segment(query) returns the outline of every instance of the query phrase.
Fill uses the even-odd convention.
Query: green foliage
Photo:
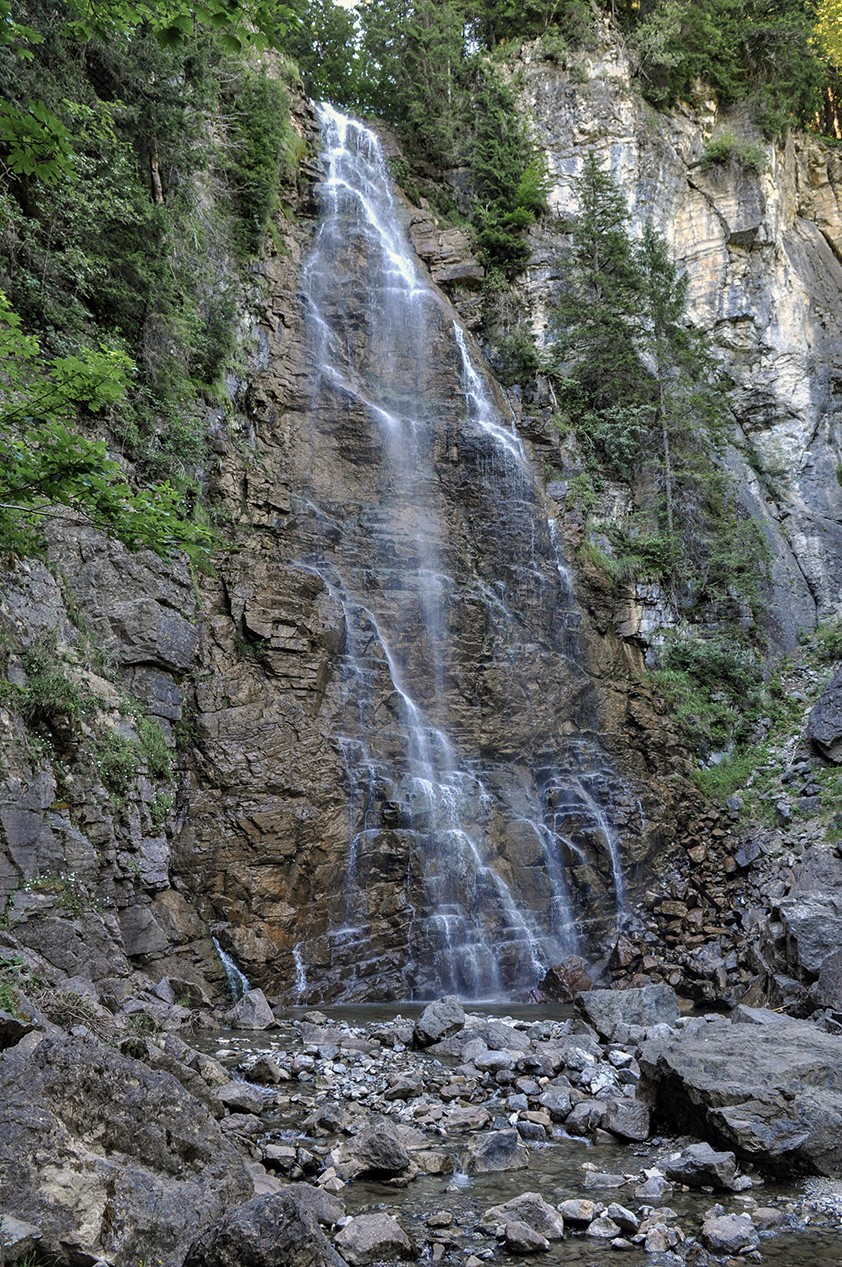
[[[97,741],[94,754],[94,767],[105,788],[116,797],[122,799],[127,795],[138,772],[140,754],[138,744],[133,740],[110,729],[104,736]]]
[[[286,47],[300,69],[308,94],[319,100],[328,100],[338,104],[352,105],[358,98],[359,67],[356,52],[357,21],[353,12],[335,3],[335,0],[293,0],[293,7],[299,20],[299,26],[292,31]]]
[[[753,651],[720,635],[704,639],[680,635],[667,642],[662,659],[662,668],[652,675],[669,706],[671,714],[689,746],[701,756],[706,757],[712,752],[730,749],[746,740],[750,732],[760,698],[761,666]]]
[[[432,165],[440,170],[457,161],[468,114],[464,6],[456,0],[370,0],[358,11],[361,24],[360,71],[356,84],[357,102],[361,108],[383,116],[398,128],[408,153],[418,165]]]
[[[238,213],[235,223],[235,242],[241,257],[247,260],[258,253],[265,236],[269,218],[277,203],[280,167],[293,140],[289,124],[289,101],[283,85],[261,73],[244,71],[232,92],[231,144],[227,153],[227,172]]]
[[[543,158],[530,140],[524,124],[517,112],[512,91],[491,66],[481,69],[474,97],[476,120],[471,156],[475,193],[472,218],[481,255],[487,267],[511,277],[521,270],[530,253],[524,233],[546,207],[547,179]]]
[[[156,831],[163,826],[175,805],[175,796],[170,792],[158,791],[153,795],[149,808],[153,827]]]
[[[629,235],[626,199],[592,153],[587,156],[578,182],[579,210],[564,259],[563,290],[554,313],[553,372],[588,465],[593,472],[629,482],[639,489],[637,515],[607,533],[607,573],[620,581],[642,576],[660,581],[685,609],[712,602],[733,606],[756,600],[765,572],[766,551],[757,527],[738,510],[733,486],[717,455],[723,447],[727,414],[711,347],[705,337],[687,323],[687,280],[670,258],[665,241],[648,225],[636,244]]]
[[[681,99],[695,101],[712,91],[724,107],[745,100],[751,104],[755,116],[768,136],[778,135],[793,121],[811,123],[819,110],[828,77],[815,37],[815,9],[803,0],[664,0],[649,6],[628,6],[625,17],[640,59],[640,70],[645,95],[658,107],[670,106]]]
[[[156,0],[100,0],[95,6],[86,0],[70,0],[71,18],[67,25],[68,33],[81,42],[113,36],[131,36],[138,30],[150,27],[163,44],[177,44],[193,38],[197,26],[204,26],[214,31],[222,46],[229,54],[250,46],[257,48],[279,47],[290,26],[296,19],[292,8],[275,0],[205,0],[200,4],[190,4],[177,0],[160,3]]]
[[[137,720],[137,727],[141,751],[146,761],[148,772],[153,779],[167,780],[172,777],[172,758],[160,726],[153,718],[142,717]]]
[[[766,167],[766,154],[763,146],[736,135],[732,129],[724,128],[710,139],[702,152],[701,165],[706,168],[713,166],[734,163],[748,171],[759,173]]]
[[[842,659],[842,619],[837,619],[819,624],[815,634],[815,641],[819,657],[822,661],[832,661]]]
[[[0,101],[0,145],[4,152],[4,160],[11,172],[18,176],[33,176],[47,185],[53,185],[63,178],[74,174],[70,133],[42,101],[28,101],[23,107],[7,101]]]

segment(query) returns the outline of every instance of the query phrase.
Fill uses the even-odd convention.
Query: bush
[[[731,128],[725,128],[711,138],[705,146],[701,159],[701,164],[705,169],[718,165],[733,163],[746,170],[756,173],[763,171],[767,164],[766,153],[762,145],[737,136]]]

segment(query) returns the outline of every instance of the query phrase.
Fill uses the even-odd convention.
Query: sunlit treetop
[[[823,53],[838,70],[842,71],[842,0],[820,0],[817,9],[817,20],[816,25],[817,37]]]

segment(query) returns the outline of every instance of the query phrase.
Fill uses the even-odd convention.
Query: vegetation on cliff
[[[237,303],[278,197],[279,175],[296,161],[298,142],[290,128],[288,99],[277,66],[255,50],[281,39],[294,16],[286,5],[255,3],[157,6],[113,1],[100,7],[32,3],[4,7],[4,27],[0,42],[0,224],[4,293],[0,327],[4,366],[0,407],[2,457],[0,542],[8,551],[34,549],[47,505],[70,506],[133,548],[186,549],[197,560],[208,553],[212,536],[199,508],[209,406],[228,407],[221,377],[236,357]]]

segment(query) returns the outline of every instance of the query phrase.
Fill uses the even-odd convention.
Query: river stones
[[[229,1022],[233,1028],[253,1030],[264,1030],[275,1025],[275,1017],[263,992],[259,989],[252,989],[242,996],[240,1000],[234,1005],[229,1014]]]
[[[383,1213],[358,1215],[350,1220],[335,1237],[335,1244],[346,1262],[353,1267],[362,1267],[387,1260],[413,1260],[418,1256],[412,1243],[395,1218]]]
[[[725,1255],[743,1254],[756,1248],[759,1239],[757,1231],[749,1215],[730,1215],[707,1217],[702,1228],[702,1239],[707,1248],[716,1254]]]
[[[550,1241],[525,1222],[515,1220],[505,1225],[504,1238],[507,1248],[515,1253],[524,1255],[536,1253],[547,1252],[550,1248]]]
[[[629,1098],[608,1100],[601,1126],[623,1140],[641,1142],[649,1138],[650,1118],[649,1111],[643,1103]]]
[[[359,1164],[360,1172],[385,1177],[397,1176],[407,1170],[411,1164],[409,1154],[395,1126],[389,1122],[370,1124],[350,1141],[347,1147],[352,1160]]]
[[[715,1152],[708,1143],[699,1143],[689,1146],[666,1162],[664,1169],[667,1178],[693,1188],[708,1187],[720,1190],[732,1190],[736,1174],[736,1160],[733,1152]]]

